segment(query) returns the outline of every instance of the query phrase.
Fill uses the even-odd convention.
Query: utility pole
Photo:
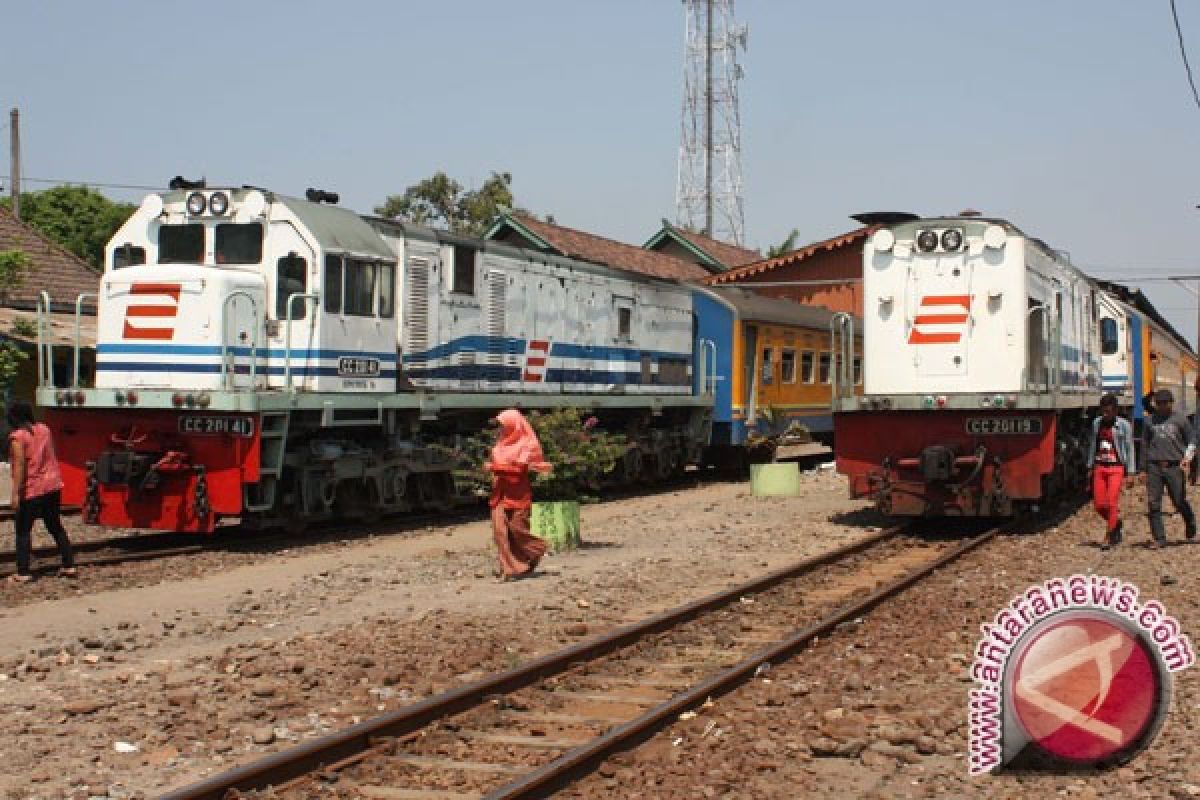
[[[12,204],[12,211],[15,218],[20,219],[20,189],[21,185],[20,166],[19,110],[14,107],[10,113],[10,154],[11,158],[10,173]]]

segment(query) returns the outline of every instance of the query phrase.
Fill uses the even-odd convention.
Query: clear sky
[[[476,185],[493,170],[512,171],[518,204],[566,224],[641,244],[674,210],[683,60],[683,6],[675,0],[516,0],[224,2],[69,2],[5,3],[0,15],[6,65],[0,73],[0,108],[20,107],[26,176],[158,186],[177,173],[233,184],[252,183],[295,194],[313,185],[340,191],[345,205],[364,211],[437,169]],[[971,207],[1009,219],[1099,274],[1132,280],[1140,273],[1200,272],[1199,112],[1188,90],[1167,2],[1007,0],[1001,3],[738,0],[738,17],[751,28],[741,93],[747,243],[764,249],[797,227],[804,242],[851,229],[848,214],[877,208],[943,214]],[[1185,335],[1196,336],[1195,298],[1170,284],[1146,283],[1150,295]],[[1192,59],[1200,66],[1200,1],[1178,0]],[[136,199],[142,192],[111,190],[113,197]]]

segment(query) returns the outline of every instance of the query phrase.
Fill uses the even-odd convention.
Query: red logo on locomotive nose
[[[933,295],[921,297],[920,306],[908,339],[908,344],[951,344],[960,342],[968,319],[971,302],[971,295]]]
[[[1032,743],[1052,756],[1074,763],[1094,764],[1142,745],[1158,719],[1165,687],[1154,657],[1145,643],[1120,625],[1097,616],[1074,616],[1034,631],[1012,674],[1011,695],[1017,717]]]
[[[145,340],[172,340],[175,328],[175,322],[178,313],[181,284],[155,283],[135,283],[130,286],[130,299],[126,309],[123,331],[123,338]]]

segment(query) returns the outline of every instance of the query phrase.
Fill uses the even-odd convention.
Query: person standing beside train
[[[490,461],[484,466],[493,474],[493,486],[490,501],[493,530],[502,579],[506,581],[527,577],[533,573],[547,549],[545,542],[530,533],[530,511],[532,503],[532,490],[529,478],[529,471],[549,472],[552,466],[545,462],[542,448],[535,431],[525,417],[517,409],[507,409],[494,418],[500,427],[499,436],[491,452]]]
[[[1157,549],[1164,547],[1167,542],[1162,516],[1162,494],[1165,487],[1176,510],[1183,516],[1185,524],[1185,537],[1190,540],[1196,537],[1196,518],[1186,496],[1185,475],[1196,452],[1195,431],[1185,415],[1174,411],[1174,397],[1169,389],[1160,389],[1155,396],[1154,412],[1144,420],[1142,443],[1146,478],[1147,507],[1153,541],[1151,547]]]
[[[35,519],[40,518],[54,539],[62,561],[61,575],[72,577],[77,576],[71,544],[60,517],[60,497],[63,484],[49,428],[34,419],[32,407],[28,402],[14,401],[8,405],[6,417],[10,430],[10,460],[12,472],[11,504],[14,510],[15,543],[17,572],[9,577],[11,583],[24,583],[31,580],[31,534]]]
[[[1089,483],[1092,488],[1095,509],[1106,522],[1106,534],[1101,547],[1106,550],[1122,541],[1122,524],[1119,513],[1119,502],[1123,483],[1131,486],[1136,469],[1133,441],[1133,430],[1129,421],[1118,415],[1118,402],[1115,394],[1107,393],[1100,400],[1101,414],[1094,419],[1088,446]]]

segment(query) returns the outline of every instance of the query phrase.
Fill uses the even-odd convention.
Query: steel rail
[[[966,541],[927,564],[909,572],[859,601],[847,605],[777,644],[769,645],[737,664],[686,690],[628,722],[617,726],[588,743],[569,751],[550,763],[485,795],[484,800],[525,800],[544,797],[592,770],[609,756],[643,741],[690,709],[700,706],[710,698],[727,693],[754,676],[760,667],[785,660],[806,645],[908,588],[933,572],[983,544],[998,534],[1005,526],[997,527]]]
[[[703,614],[728,605],[749,594],[760,593],[790,579],[871,548],[899,535],[908,526],[896,526],[678,607],[670,609],[515,667],[357,724],[165,794],[160,800],[223,800],[229,791],[244,792],[280,785],[354,757],[371,749],[383,738],[397,738],[419,730],[439,720],[478,707],[493,697],[527,688],[548,677],[563,673],[580,663],[596,659],[626,647],[647,636],[666,631]]]

